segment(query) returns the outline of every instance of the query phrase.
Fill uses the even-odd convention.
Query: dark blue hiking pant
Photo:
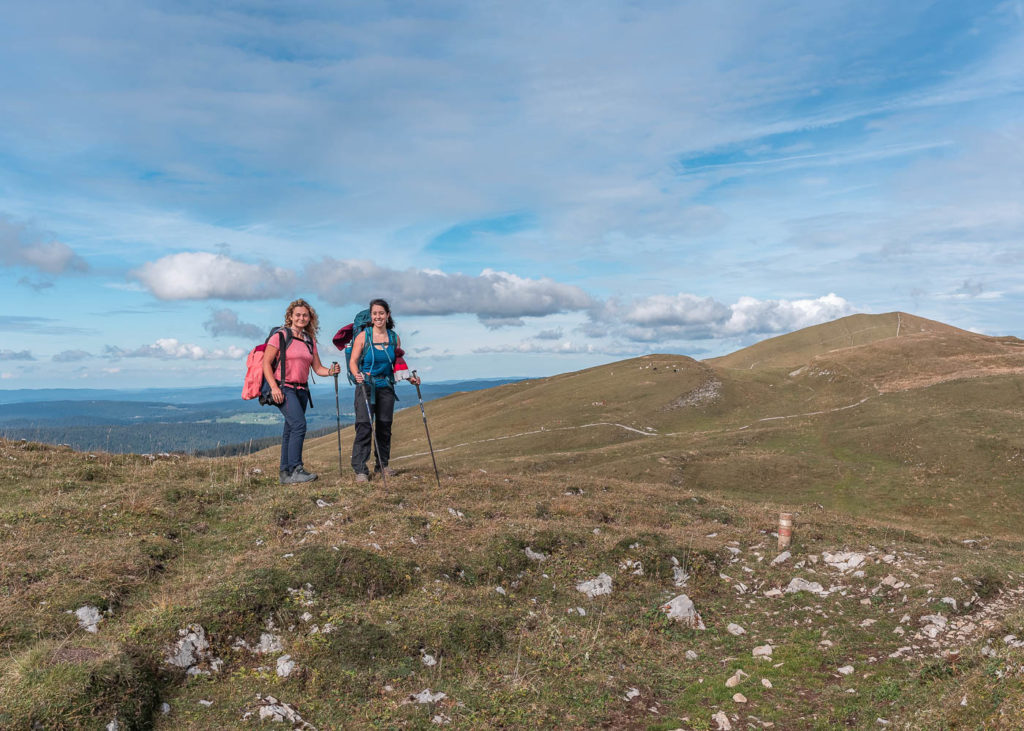
[[[305,411],[309,401],[309,394],[308,390],[285,387],[281,389],[285,397],[284,403],[277,405],[285,419],[282,439],[280,469],[290,472],[302,464],[302,452],[306,429]]]

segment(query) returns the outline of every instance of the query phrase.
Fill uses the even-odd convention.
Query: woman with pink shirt
[[[333,376],[341,370],[336,362],[329,369],[321,364],[315,339],[320,325],[315,311],[304,299],[297,299],[289,304],[285,314],[285,325],[272,335],[267,342],[263,362],[264,382],[269,385],[271,398],[285,417],[280,464],[280,484],[302,483],[316,480],[318,476],[305,470],[302,461],[302,452],[306,429],[305,409],[310,402],[308,382],[310,368],[319,376]],[[279,350],[288,342],[283,358],[278,358]],[[291,334],[290,343],[285,337]]]

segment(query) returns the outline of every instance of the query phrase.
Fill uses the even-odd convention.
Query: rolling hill
[[[570,473],[658,482],[749,499],[796,505],[808,500],[860,514],[896,515],[921,521],[937,530],[969,528],[1018,535],[1017,516],[998,507],[1024,499],[1022,413],[1024,409],[1024,341],[980,335],[903,313],[853,316],[774,338],[724,357],[701,362],[681,355],[652,355],[576,372],[447,397],[431,404],[428,417],[439,462],[451,474],[498,469],[525,474]],[[430,467],[420,414],[408,412],[397,416],[395,465],[411,464],[419,471]],[[308,448],[327,462],[333,445],[327,439]]]

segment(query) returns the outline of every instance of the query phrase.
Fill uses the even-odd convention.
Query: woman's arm
[[[412,385],[417,386],[421,384],[421,379],[417,376],[411,375],[408,380]],[[396,335],[396,348],[399,349],[401,348],[401,343],[400,336]]]
[[[332,376],[340,372],[340,364],[335,363],[329,368],[323,366],[319,356],[318,350],[314,349],[313,358],[313,369],[316,374],[322,376]]]
[[[268,343],[265,348],[263,362],[263,373],[265,381],[270,385],[271,391],[271,397],[274,403],[283,403],[284,399],[284,395],[279,386],[274,375],[274,369],[273,365],[278,352],[278,348]]]
[[[365,330],[357,335],[353,340],[351,356],[348,365],[349,370],[358,384],[363,382],[363,375],[359,369],[359,362],[362,354],[363,346],[365,342]]]

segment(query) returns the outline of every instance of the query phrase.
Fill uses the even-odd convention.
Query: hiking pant
[[[379,386],[375,388],[375,403],[370,404],[375,420],[375,429],[371,423],[370,415],[367,411],[367,402],[370,398],[370,386],[364,383],[356,386],[354,402],[355,424],[355,436],[353,444],[351,466],[356,473],[368,474],[367,461],[373,451],[379,452],[379,456],[375,454],[375,469],[379,470],[388,466],[390,455],[391,435],[395,398],[394,388],[387,386]],[[371,445],[371,439],[375,440],[376,448]]]
[[[309,400],[309,392],[304,389],[297,389],[287,386],[281,389],[285,399],[283,403],[277,405],[285,419],[282,438],[280,469],[290,472],[302,464],[302,452],[306,429],[305,411]]]

